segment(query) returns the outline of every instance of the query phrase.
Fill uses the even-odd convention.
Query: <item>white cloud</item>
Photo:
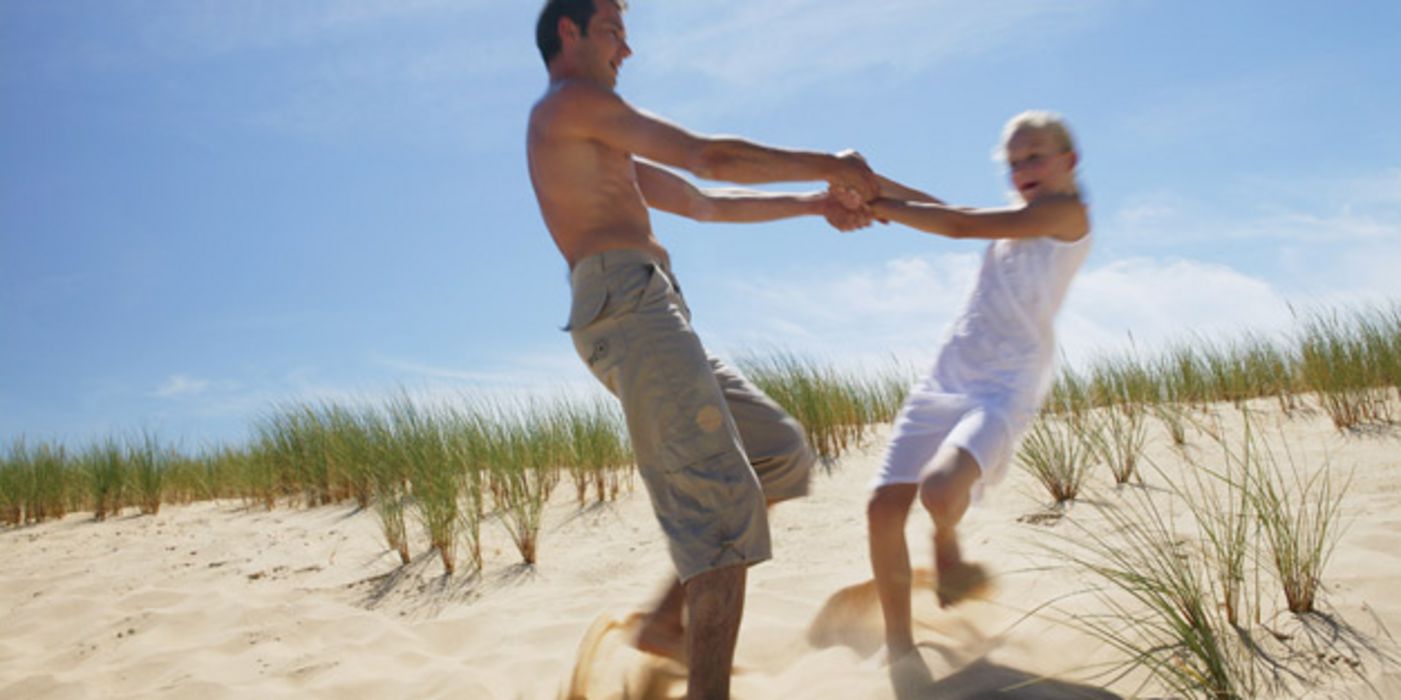
[[[719,301],[714,317],[730,319],[723,328],[702,332],[711,345],[736,352],[785,349],[835,358],[863,361],[870,358],[887,358],[893,350],[904,356],[924,357],[920,349],[934,343],[942,327],[954,316],[970,289],[980,260],[976,253],[953,253],[900,258],[864,268],[805,272],[800,280],[769,276],[761,281],[739,278],[728,283],[728,295]]]
[[[711,336],[733,352],[782,349],[844,362],[883,366],[893,357],[919,365],[933,357],[944,329],[963,306],[980,262],[975,254],[948,254],[894,260],[841,275],[772,280],[760,286],[749,282],[733,284],[734,298],[720,304],[745,309],[745,314],[716,311],[716,315],[740,320]],[[1127,348],[1131,333],[1139,349],[1153,351],[1174,340],[1201,337],[1224,340],[1235,338],[1245,328],[1266,332],[1286,327],[1291,317],[1285,298],[1267,282],[1216,263],[1183,259],[1134,258],[1083,270],[1073,285],[1058,323],[1058,344],[1072,363]]]
[[[182,374],[176,374],[171,376],[153,391],[154,396],[165,399],[178,399],[195,397],[204,393],[211,385],[211,381],[197,378]]]
[[[1139,352],[1154,353],[1172,342],[1203,338],[1213,341],[1233,340],[1245,330],[1270,333],[1287,327],[1291,319],[1287,300],[1270,283],[1221,264],[1197,260],[1134,258],[1083,271],[1074,283],[1059,321],[1059,342],[1067,358],[1074,364],[1100,354],[1130,349],[1130,338]]]

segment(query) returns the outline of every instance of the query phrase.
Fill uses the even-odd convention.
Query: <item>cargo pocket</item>
[[[764,560],[771,556],[763,493],[745,460],[731,453],[717,455],[664,472],[666,503],[659,509],[658,516],[672,540],[673,549],[684,553],[678,560],[678,569],[689,568],[692,573],[722,565]],[[679,566],[682,561],[689,563],[689,567]]]
[[[586,327],[599,317],[608,300],[608,294],[607,287],[603,285],[592,285],[589,289],[584,292],[573,297],[567,323],[561,330],[568,332],[579,330]]]

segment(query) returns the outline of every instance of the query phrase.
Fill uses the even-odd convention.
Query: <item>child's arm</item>
[[[1069,195],[1053,195],[1040,198],[1029,204],[1015,207],[992,209],[958,209],[939,204],[882,198],[871,204],[876,218],[897,222],[927,232],[954,238],[974,238],[981,239],[1051,237],[1066,241],[1077,241],[1089,231],[1088,213],[1079,198]]]
[[[880,198],[937,204],[945,204],[942,201],[924,192],[909,187],[877,174],[877,179],[880,185]]]

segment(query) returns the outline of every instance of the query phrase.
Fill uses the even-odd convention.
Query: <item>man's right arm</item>
[[[630,154],[689,171],[702,178],[746,184],[792,181],[826,181],[835,187],[849,187],[868,200],[878,195],[879,185],[868,165],[854,152],[840,155],[776,148],[733,137],[709,137],[695,134],[652,114],[633,108],[613,92],[582,84],[564,86],[558,97],[560,101],[559,126],[579,136],[598,140]]]

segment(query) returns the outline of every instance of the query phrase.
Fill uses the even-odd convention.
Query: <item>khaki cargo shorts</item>
[[[568,327],[577,351],[597,379],[621,401],[637,463],[681,581],[722,566],[757,563],[772,557],[765,504],[805,495],[814,458],[799,424],[740,374],[707,353],[690,324],[690,312],[666,263],[641,250],[614,250],[580,260],[571,273],[572,301]]]

